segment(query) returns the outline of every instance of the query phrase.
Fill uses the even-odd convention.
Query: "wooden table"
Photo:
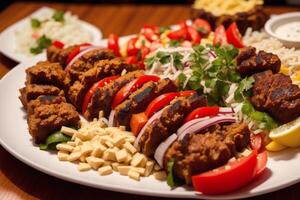
[[[120,35],[124,35],[136,33],[145,24],[167,25],[174,24],[180,20],[189,18],[190,5],[119,5],[121,4],[109,5],[67,4],[31,3],[14,3],[6,9],[0,14],[0,31],[31,13],[35,10],[42,6],[48,6],[62,10],[69,10],[80,17],[80,18],[97,26],[103,31],[104,37],[113,32]],[[0,199],[6,200],[25,199],[90,199],[94,198],[109,199],[156,199],[152,197],[138,196],[101,190],[83,186],[61,180],[42,173],[24,164],[15,158],[0,146]],[[300,183],[288,188],[258,197],[255,199],[297,199],[300,193]],[[0,54],[0,77],[4,76],[8,71],[14,67],[17,63]],[[300,7],[270,7],[265,9],[270,13],[278,13],[294,11],[300,11]]]

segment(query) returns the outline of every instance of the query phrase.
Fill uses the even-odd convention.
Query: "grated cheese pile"
[[[78,171],[87,171],[93,169],[98,171],[99,175],[103,176],[113,173],[113,171],[117,172],[121,175],[128,176],[133,179],[139,181],[141,176],[146,177],[153,174],[156,179],[161,180],[166,180],[166,174],[155,162],[137,151],[133,144],[136,138],[131,132],[125,131],[125,127],[107,127],[105,122],[100,118],[99,120],[95,120],[91,122],[82,122],[82,126],[78,131],[67,127],[62,127],[61,132],[67,135],[72,136],[72,140],[65,143],[58,144],[56,147],[58,151],[57,156],[60,161],[66,161],[78,163]]]

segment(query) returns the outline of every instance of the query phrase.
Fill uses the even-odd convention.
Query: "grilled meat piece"
[[[74,106],[70,104],[65,102],[65,98],[58,96],[52,96],[42,95],[36,99],[29,102],[27,110],[28,110],[28,116],[27,120],[29,132],[32,136],[35,142],[36,143],[40,143],[44,142],[47,137],[48,136],[55,131],[61,129],[61,126],[72,126],[77,127],[80,119],[79,115],[76,111]]]
[[[263,51],[259,51],[257,55],[255,53],[256,49],[253,47],[247,47],[243,49],[242,49],[236,59],[237,61],[237,70],[241,75],[243,77],[252,75],[256,73],[265,71],[270,70],[274,73],[278,73],[280,69],[281,63],[281,62],[278,56],[271,53],[267,53]]]
[[[199,134],[193,134],[187,135],[180,141],[175,141],[167,151],[165,155],[164,166],[167,166],[167,164],[172,158],[175,161],[173,169],[178,178],[185,180],[186,184],[191,184],[191,176],[216,168],[221,166],[227,163],[229,159],[233,157],[237,151],[241,151],[249,144],[250,138],[250,131],[246,123],[234,123],[230,125],[216,125]]]
[[[95,63],[93,68],[83,73],[79,80],[75,81],[73,85],[70,88],[68,92],[68,96],[71,103],[79,110],[81,109],[85,95],[92,85],[98,81],[106,77],[121,74],[124,69],[128,72],[132,71],[137,70],[137,66],[135,65],[127,64],[123,59],[119,58],[115,58],[111,60],[100,60]]]
[[[173,92],[177,91],[177,87],[173,82],[173,81],[167,78],[161,80],[157,83],[153,82],[149,82],[145,84],[139,89],[130,95],[128,99],[119,105],[115,108],[115,113],[114,117],[115,117],[114,123],[115,122],[114,126],[124,126],[128,129],[129,129],[129,125],[132,114],[134,114],[142,112],[145,110],[145,105],[147,105],[155,98],[162,94],[169,92]]]
[[[178,128],[182,125],[184,119],[190,112],[199,107],[207,105],[207,101],[205,97],[194,94],[188,97],[179,97],[173,100],[170,105],[166,107],[162,113],[161,117],[153,121],[146,129],[144,133],[141,137],[139,144],[141,150],[145,155],[149,156],[153,156],[154,153],[159,144],[172,134],[176,132]]]
[[[203,9],[197,9],[193,8],[191,13],[192,19],[200,18],[205,20],[209,22],[209,23],[213,29],[213,30],[217,27],[222,24],[227,28],[231,23],[236,22],[239,29],[239,30],[243,36],[246,31],[248,27],[250,27],[254,30],[260,30],[264,25],[269,18],[269,15],[264,11],[262,6],[255,6],[254,8],[246,12],[239,12],[233,15],[228,15],[216,16],[210,12],[208,12]]]
[[[98,61],[108,59],[112,59],[115,57],[112,51],[108,49],[94,49],[96,50],[92,50],[84,54],[73,63],[68,69],[72,82],[78,80],[81,75],[85,72],[94,67],[94,64]]]
[[[64,94],[64,91],[54,86],[48,85],[41,85],[33,84],[29,84],[19,90],[20,92],[20,94],[19,98],[25,109],[27,106],[28,102],[37,98],[41,95],[45,95],[62,96],[63,98]]]
[[[103,87],[97,89],[93,96],[92,95],[91,101],[88,105],[87,110],[84,114],[85,117],[89,120],[91,120],[98,117],[100,111],[104,111],[104,116],[107,117],[111,110],[111,105],[114,95],[126,84],[138,77],[143,75],[145,71],[139,70],[136,71],[128,73],[115,80]]]
[[[29,84],[51,85],[52,85],[64,90],[66,92],[68,89],[70,84],[70,80],[68,74],[64,71],[59,63],[51,63],[47,61],[42,61],[44,62],[38,62],[36,65],[26,69],[26,75],[27,73],[26,80],[26,85]]]
[[[252,95],[250,99],[252,104],[254,105],[257,110],[267,112],[271,114],[271,116],[283,123],[289,122],[299,117],[300,115],[300,90],[299,86],[292,84],[292,81],[290,77],[283,74],[274,74],[270,71],[265,71],[267,72],[258,73],[254,75],[255,82],[252,89]]]
[[[50,62],[56,63],[56,62],[60,63],[63,68],[66,66],[66,61],[68,57],[72,51],[79,47],[79,45],[73,45],[62,49],[53,45],[52,45],[47,48],[47,60]]]

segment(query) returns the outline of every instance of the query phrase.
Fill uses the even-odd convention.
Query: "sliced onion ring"
[[[145,131],[147,127],[148,126],[156,119],[160,118],[160,117],[162,113],[167,107],[165,107],[165,108],[157,112],[153,115],[150,118],[147,122],[143,127],[139,133],[134,143],[134,147],[138,149],[139,151],[139,143],[141,138]]]
[[[114,126],[114,122],[115,110],[111,110],[109,117],[108,123],[108,127],[113,127]]]
[[[199,121],[207,120],[209,119],[208,115],[207,117],[199,118],[197,118],[193,120],[189,121],[180,127],[177,131],[177,135],[181,135],[186,129],[195,124],[201,122]]]
[[[170,146],[177,138],[178,136],[175,134],[173,134],[170,136],[158,146],[155,152],[154,157],[157,162],[160,166],[162,169],[164,164],[163,160],[164,162],[164,157],[167,150]]]
[[[216,116],[211,118],[207,120],[203,120],[198,122],[198,123],[192,125],[186,129],[179,135],[178,134],[178,139],[181,140],[188,134],[195,133],[196,133],[204,129],[216,124],[227,122],[236,122],[236,118],[231,116],[227,116],[223,115],[225,116]],[[197,120],[196,118],[195,120]]]
[[[232,107],[220,107],[219,109],[219,113],[223,114],[230,113],[234,113],[234,111]]]
[[[101,49],[105,47],[97,46],[83,46],[81,47],[80,48],[80,53],[77,54],[68,64],[65,68],[65,71],[68,71],[70,67],[71,67],[74,62],[86,53],[92,51],[92,50]]]

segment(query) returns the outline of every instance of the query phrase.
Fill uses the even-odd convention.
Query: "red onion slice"
[[[93,51],[91,50],[101,49],[105,47],[97,46],[83,46],[81,47],[80,48],[80,53],[75,56],[68,64],[65,69],[65,71],[69,71],[68,70],[73,63],[83,55],[88,52]]]
[[[177,135],[181,135],[181,133],[182,133],[188,128],[196,123],[200,122],[201,121],[209,119],[208,115],[207,117],[199,118],[189,121],[180,127],[177,131]]]
[[[149,125],[156,119],[160,117],[162,113],[167,107],[165,107],[165,108],[159,111],[150,117],[150,118],[141,130],[138,135],[134,143],[134,147],[138,149],[139,151],[139,142],[147,127]]]
[[[108,127],[113,127],[114,126],[114,122],[115,110],[111,110],[109,117],[108,123]]]
[[[178,134],[178,139],[181,140],[188,134],[195,133],[199,132],[200,131],[213,125],[225,122],[236,122],[236,118],[231,116],[216,116],[206,120],[200,121],[197,123],[192,125],[186,129],[179,135]]]
[[[220,107],[219,110],[220,113],[223,114],[230,113],[234,113],[234,111],[232,107]]]
[[[177,139],[177,135],[175,134],[173,134],[170,136],[158,146],[155,152],[154,157],[157,162],[160,166],[161,167],[163,168],[164,162],[163,163],[164,157],[164,156],[167,150],[172,143]]]

